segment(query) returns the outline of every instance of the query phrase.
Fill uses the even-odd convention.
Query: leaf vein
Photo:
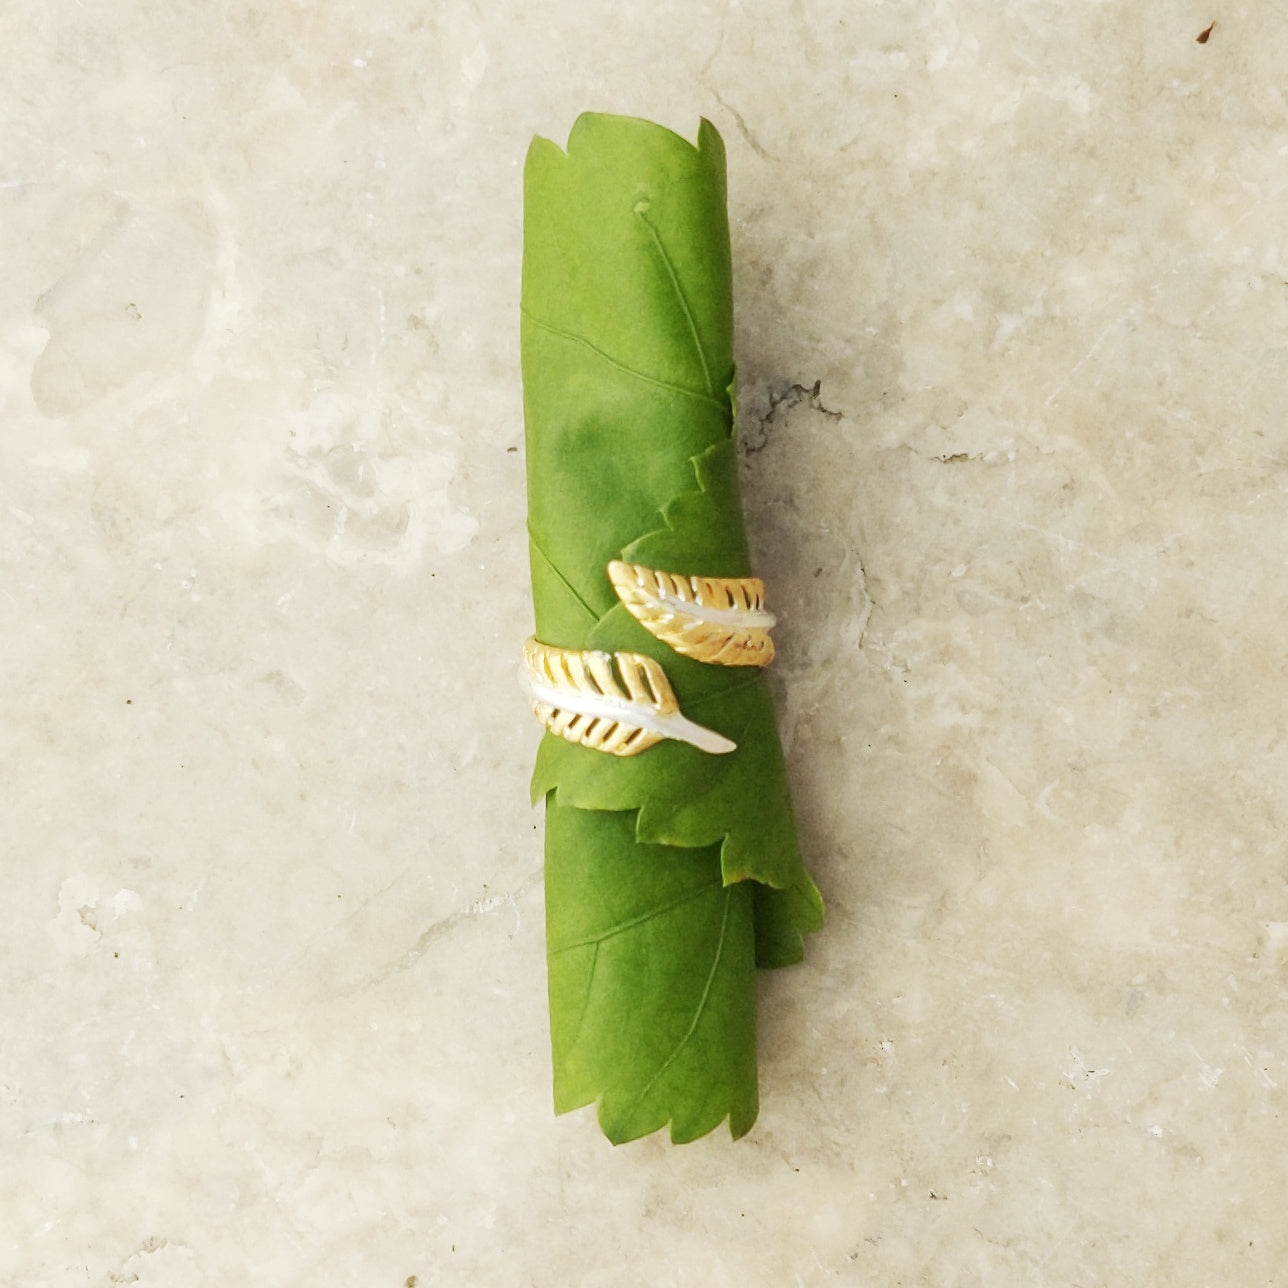
[[[649,374],[620,361],[585,337],[573,332],[565,330],[537,317],[525,306],[521,306],[521,313],[536,327],[558,337],[583,347],[620,372],[646,383],[707,404],[717,409],[724,418],[729,419],[729,409],[726,403],[714,395],[708,372],[707,377],[708,391],[696,390]],[[706,369],[705,356],[701,356],[705,373]],[[689,312],[685,304],[686,317]]]
[[[533,548],[585,612],[592,623],[598,623],[599,617],[589,604],[545,550],[529,526],[528,533],[530,542]]]
[[[731,683],[726,687],[713,690],[703,696],[689,700],[686,704],[686,709],[696,709],[715,703],[723,703],[737,694],[757,684],[760,679],[760,675],[750,675],[744,679]]]
[[[597,947],[605,941],[630,930],[656,917],[671,911],[713,890],[722,888],[722,881],[715,881],[684,894],[670,901],[618,923],[606,931],[563,944],[550,947],[549,954],[554,955],[593,945]]]
[[[716,977],[726,941],[732,902],[732,888],[725,888],[724,910],[714,958],[693,1016],[688,1028],[665,1061],[647,1082],[636,1099],[632,1112],[643,1103],[653,1086],[660,1080],[682,1052],[692,1037],[705,1010]]]
[[[572,1034],[580,1035],[590,1001],[591,992],[599,958],[600,943],[595,943],[589,967],[576,1023],[572,1028]]]
[[[710,367],[695,319],[669,255],[656,228],[641,210],[636,213],[648,229],[651,237],[665,268],[678,303],[686,321],[703,373],[708,393],[714,398],[715,392]]]

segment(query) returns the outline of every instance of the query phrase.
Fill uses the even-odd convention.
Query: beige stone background
[[[1240,1288],[1288,1283],[1288,760],[1284,638],[1288,600],[1288,21],[1277,5],[1186,0],[560,0],[556,3],[12,0],[0,9],[0,747],[0,1140],[0,1282],[26,1288],[299,1288],[912,1285]],[[540,833],[525,787],[537,735],[514,685],[516,646],[529,630],[517,317],[523,153],[534,132],[560,139],[586,108],[644,114],[692,137],[706,114],[728,143],[748,518],[782,626],[775,682],[804,838],[831,912],[806,964],[762,981],[762,1119],[746,1140],[605,1145],[589,1113],[551,1117],[544,992]]]

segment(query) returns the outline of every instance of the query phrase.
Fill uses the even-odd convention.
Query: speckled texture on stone
[[[0,853],[6,885],[0,924],[0,1281],[28,1288],[403,1285],[968,1285],[1263,1288],[1288,1265],[1288,850],[1288,570],[1288,30],[1272,5],[1001,0],[483,3],[84,5],[20,0],[5,12],[0,198]],[[533,132],[561,139],[583,109],[634,112],[692,135],[706,114],[729,144],[746,500],[756,559],[782,623],[773,678],[806,847],[832,914],[807,963],[762,982],[762,1119],[747,1140],[607,1147],[588,1113],[552,1118],[544,999],[539,817],[525,803],[536,737],[513,678],[528,606],[517,322],[522,156]]]

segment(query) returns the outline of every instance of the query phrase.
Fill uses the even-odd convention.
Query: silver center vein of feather
[[[725,754],[736,750],[737,744],[714,731],[689,720],[678,712],[663,714],[645,704],[628,699],[580,691],[568,691],[543,682],[525,669],[521,676],[522,687],[531,700],[559,710],[628,723],[667,738],[685,742],[711,754]]]
[[[675,595],[663,593],[658,597],[659,602],[677,613],[707,623],[730,627],[771,629],[777,622],[776,616],[768,611],[737,608],[721,608],[707,605]]]

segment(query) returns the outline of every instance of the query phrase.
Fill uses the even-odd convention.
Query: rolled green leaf
[[[696,147],[666,129],[638,119],[587,113],[574,124],[566,152],[544,138],[533,140],[525,170],[522,342],[531,566],[537,640],[559,649],[640,653],[660,663],[686,717],[737,745],[728,755],[669,739],[625,759],[546,733],[533,776],[533,799],[546,801],[546,910],[555,1108],[560,1113],[598,1101],[601,1127],[617,1143],[669,1125],[674,1141],[696,1139],[727,1118],[734,1137],[749,1130],[757,1114],[755,968],[800,961],[804,934],[821,925],[822,900],[802,864],[769,690],[760,670],[707,664],[684,657],[648,632],[617,598],[606,569],[614,559],[686,576],[751,576],[738,491],[733,412],[732,294],[723,143],[705,120]]]

